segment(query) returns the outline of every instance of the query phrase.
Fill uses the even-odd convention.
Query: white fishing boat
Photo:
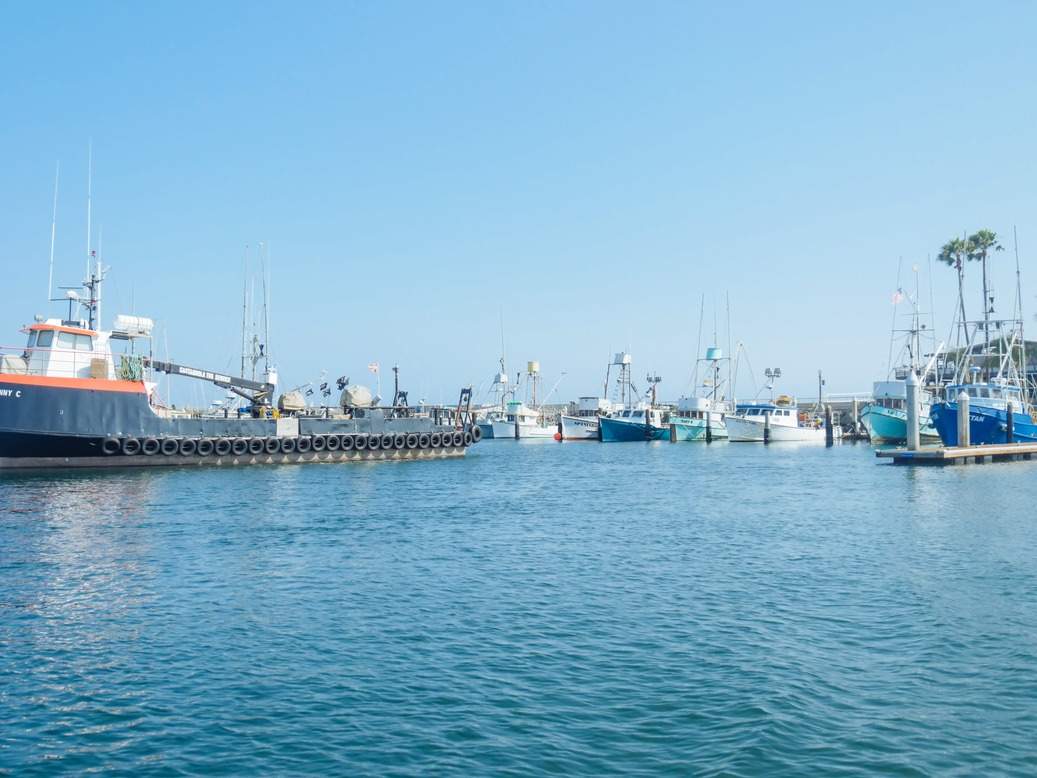
[[[592,397],[579,397],[574,414],[564,414],[560,415],[561,436],[563,440],[600,440],[600,417],[609,416],[618,410],[616,404],[606,398],[591,396]]]
[[[554,439],[559,431],[558,422],[548,418],[543,405],[537,405],[540,382],[540,365],[538,361],[528,361],[527,366],[527,390],[529,403],[514,399],[506,403],[504,417],[491,422],[494,439],[502,438],[521,439]],[[552,395],[557,385],[557,381],[548,396]]]
[[[756,402],[739,405],[736,414],[727,416],[725,422],[729,441],[734,442],[773,442],[826,443],[826,432],[823,419],[816,415],[799,411],[795,398],[783,395],[774,401]],[[833,440],[841,439],[841,427],[833,426]]]
[[[552,439],[558,431],[558,425],[546,422],[541,411],[537,409],[531,408],[521,401],[509,401],[503,418],[492,420],[493,439],[527,439],[531,438]]]

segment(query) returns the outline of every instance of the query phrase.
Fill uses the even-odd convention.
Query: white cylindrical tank
[[[113,328],[115,331],[124,332],[132,336],[146,337],[150,335],[154,327],[154,321],[148,317],[120,314],[115,317]]]

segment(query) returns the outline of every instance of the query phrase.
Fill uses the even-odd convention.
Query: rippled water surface
[[[877,464],[869,448],[847,445],[833,449],[719,444],[522,444],[501,441],[479,444],[463,462],[0,476],[0,771],[16,775],[108,769],[130,773],[493,774],[713,773],[757,775],[875,772],[903,774],[1034,774],[1037,762],[1037,462],[920,470]]]

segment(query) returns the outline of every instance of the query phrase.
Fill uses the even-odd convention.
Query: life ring
[[[434,432],[429,435],[429,443],[430,447],[435,448],[439,448],[442,444],[442,436],[440,432]]]
[[[480,425],[474,423],[471,427],[470,433],[472,437],[473,442],[480,442],[483,436],[483,431]]]
[[[431,436],[427,433],[421,433],[418,437],[418,447],[422,449],[430,447],[431,443]]]
[[[161,448],[161,444],[157,438],[149,437],[150,438],[145,438],[141,445],[141,452],[147,456],[151,456],[159,452]]]
[[[297,439],[293,437],[285,437],[280,439],[280,452],[283,454],[293,454],[297,449]]]
[[[360,451],[367,449],[369,441],[368,436],[360,434],[354,435],[346,434],[342,436],[342,450],[347,451],[353,449]]]
[[[190,456],[200,451],[200,442],[195,440],[194,438],[184,438],[179,441],[178,448],[178,453],[182,456]],[[209,449],[211,453],[211,443]]]
[[[269,455],[274,455],[280,452],[280,440],[275,436],[271,436],[264,439],[264,452]]]
[[[214,444],[214,450],[216,455],[220,457],[226,456],[230,454],[233,448],[231,439],[225,437],[221,437],[216,440]]]
[[[336,434],[327,435],[326,448],[329,451],[339,451],[343,446],[343,440],[345,436],[340,436]]]
[[[215,446],[214,441],[210,438],[201,438],[198,442],[196,451],[199,456],[209,456],[213,454]]]
[[[120,441],[116,438],[112,437],[108,437],[103,439],[101,446],[102,453],[108,456],[113,455],[119,452],[121,448]]]
[[[327,447],[327,436],[323,435],[316,435],[312,437],[312,450],[315,452],[323,452]]]
[[[173,438],[162,438],[160,445],[160,451],[165,456],[171,456],[177,454],[179,449],[179,443],[177,439]]]
[[[308,453],[312,448],[312,439],[308,436],[302,436],[297,439],[296,444],[296,449],[298,453]]]

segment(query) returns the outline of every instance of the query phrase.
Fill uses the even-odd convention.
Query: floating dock
[[[915,450],[903,448],[880,450],[875,453],[878,458],[892,459],[894,464],[942,465],[1011,461],[1032,459],[1037,452],[1037,443],[1026,442],[972,446],[922,446]]]

